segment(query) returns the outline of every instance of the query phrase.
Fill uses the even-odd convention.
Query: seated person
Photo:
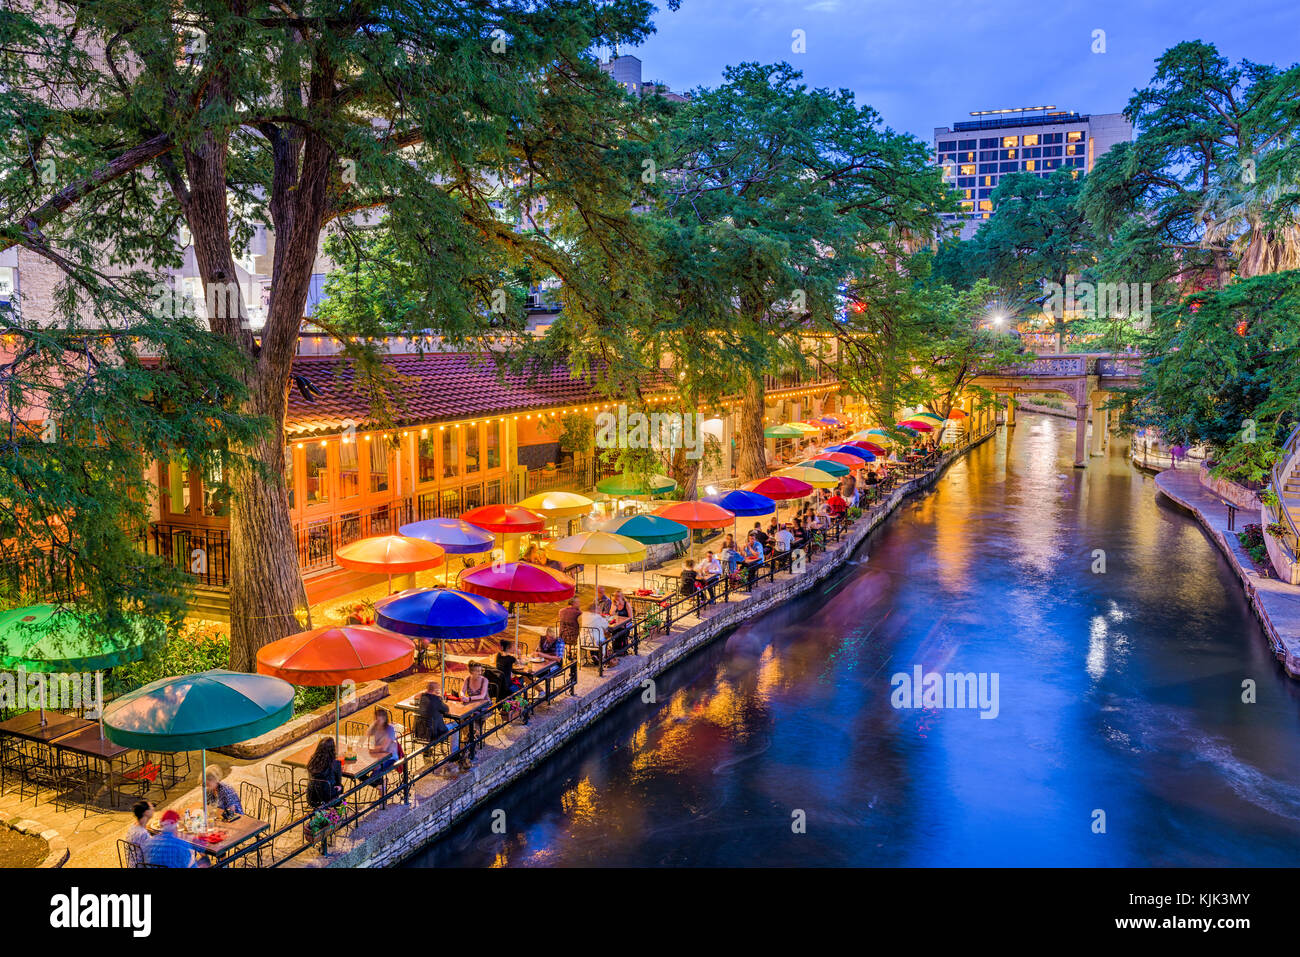
[[[127,830],[125,840],[135,845],[142,850],[151,837],[147,827],[154,814],[155,809],[153,803],[147,800],[140,800],[133,805],[132,810],[134,820]]]
[[[387,785],[386,774],[397,765],[400,757],[400,749],[396,729],[392,724],[388,710],[383,707],[375,707],[375,716],[367,731],[365,741],[367,751],[372,759],[379,759],[373,769],[365,775],[364,782],[374,784],[379,790],[381,797],[386,795]]]
[[[714,586],[724,573],[722,564],[712,550],[706,552],[706,556],[699,570],[706,588],[709,594],[709,600],[713,601],[716,595]]]
[[[578,622],[581,628],[590,632],[589,639],[595,646],[602,649],[602,658],[604,654],[603,647],[608,639],[609,622],[604,616],[600,614],[597,606],[594,601],[587,612],[583,612]]]
[[[455,721],[445,701],[441,696],[438,683],[430,681],[418,699],[420,721],[417,725],[417,737],[426,741],[438,741],[448,733],[448,721],[454,725]]]
[[[490,696],[489,683],[484,673],[484,667],[481,662],[475,661],[469,664],[469,673],[462,685],[461,700],[467,702],[488,701]]]
[[[684,564],[683,570],[680,574],[680,593],[685,596],[694,595],[698,587],[698,575],[695,569],[695,564],[693,559],[687,559]]]
[[[612,606],[612,601],[605,591],[604,586],[597,585],[595,589],[595,602],[598,608],[600,614],[609,618]]]
[[[848,502],[837,492],[826,500],[826,507],[831,518],[838,518],[846,513],[848,506]]]
[[[545,565],[545,560],[542,551],[536,544],[530,544],[526,550],[522,557],[522,561],[528,563],[536,565]]]
[[[180,816],[177,811],[169,809],[161,815],[159,832],[148,839],[143,848],[143,862],[149,865],[173,868],[192,868],[198,866],[195,855],[190,846],[178,835]]]
[[[560,637],[556,628],[548,628],[539,643],[538,654],[545,658],[555,661],[563,660],[565,643]]]
[[[616,589],[613,594],[609,614],[613,624],[618,625],[630,620],[633,616],[632,609],[627,598],[621,589]]]
[[[579,635],[581,613],[579,601],[575,594],[558,614],[558,638],[564,644],[570,647],[577,647]]]
[[[750,531],[744,554],[744,563],[747,569],[749,581],[753,583],[758,567],[764,560],[764,549],[755,532]]]
[[[308,805],[313,808],[318,808],[331,803],[342,793],[342,768],[336,752],[336,743],[334,737],[324,737],[318,744],[308,762],[307,769],[309,778],[305,795]]]
[[[216,764],[207,766],[205,773],[205,800],[208,806],[219,810],[223,818],[228,819],[245,812],[236,791],[222,780],[227,774]]]
[[[726,534],[721,550],[722,561],[726,563],[728,574],[734,574],[742,561],[743,557],[735,542],[733,534]]]
[[[515,670],[517,660],[514,643],[508,639],[503,639],[500,643],[500,650],[496,656],[495,663],[495,668],[501,675],[506,687],[501,689],[501,697],[506,697],[521,686],[522,682]]]
[[[786,553],[790,552],[793,546],[793,535],[788,525],[782,525],[776,532],[773,537],[775,541],[775,547],[778,552]]]

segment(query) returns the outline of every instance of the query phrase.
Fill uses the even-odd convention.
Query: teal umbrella
[[[625,536],[645,545],[667,543],[680,541],[689,537],[690,529],[681,523],[655,515],[643,513],[616,519],[602,525],[599,530]],[[642,561],[643,569],[642,587],[644,588],[647,559]]]
[[[90,626],[86,618],[66,607],[48,604],[8,610],[0,614],[0,668],[42,673],[96,672],[97,691],[102,713],[102,670],[140,660],[144,655],[148,641],[142,620],[132,620],[130,632],[121,637],[110,637]],[[43,695],[40,702],[41,724],[46,725]],[[101,713],[101,738],[103,730]]]
[[[213,670],[190,675],[160,679],[122,696],[105,709],[104,720],[110,740],[125,747],[169,752],[201,750],[200,774],[206,763],[206,750],[248,740],[280,726],[293,716],[294,687],[280,678],[221,670]],[[201,782],[204,827],[207,828],[206,785]]]

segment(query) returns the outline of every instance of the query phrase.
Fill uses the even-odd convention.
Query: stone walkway
[[[1250,521],[1258,519],[1238,508],[1234,531],[1228,530],[1228,508],[1220,497],[1204,487],[1199,480],[1199,468],[1166,469],[1154,478],[1158,490],[1180,506],[1192,512],[1226,556],[1237,574],[1275,653],[1289,675],[1300,679],[1300,588],[1260,574],[1236,535]]]

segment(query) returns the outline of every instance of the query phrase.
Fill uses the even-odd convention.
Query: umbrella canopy
[[[690,529],[700,529],[721,528],[732,525],[736,515],[711,502],[705,501],[684,501],[656,509],[655,514],[679,523]]]
[[[773,475],[763,479],[753,481],[744,485],[742,489],[763,495],[775,501],[781,501],[805,497],[813,492],[813,487],[807,483],[787,476]]]
[[[645,546],[630,537],[603,531],[590,531],[567,537],[552,544],[547,550],[549,556],[573,563],[598,565],[630,563],[643,560],[646,556]]]
[[[841,444],[852,446],[878,455],[886,454],[886,450],[879,444],[873,441],[859,440],[850,440]]]
[[[133,634],[119,639],[110,639],[90,627],[87,621],[70,609],[49,604],[8,610],[0,614],[0,668],[12,669],[21,668],[29,672],[52,673],[97,671],[136,661],[144,656],[147,640],[139,622],[133,622]]]
[[[267,675],[214,670],[190,675],[160,679],[116,699],[105,708],[104,719],[109,739],[123,747],[169,752],[215,748],[247,740],[274,729],[292,717],[294,689],[287,681]]]
[[[845,444],[828,446],[825,451],[829,453],[837,453],[854,456],[860,459],[864,462],[870,462],[875,460],[875,454],[855,445]]]
[[[764,436],[768,438],[801,438],[805,434],[803,430],[787,425],[778,425],[769,427],[764,430]]]
[[[613,520],[602,525],[600,530],[630,538],[644,545],[669,543],[683,540],[689,536],[691,530],[681,523],[653,514],[643,513]]]
[[[824,426],[809,422],[799,421],[797,422],[786,423],[787,427],[793,428],[804,434],[820,432],[824,430]]]
[[[489,636],[504,631],[509,615],[502,605],[490,598],[449,589],[411,589],[385,598],[376,603],[377,624],[381,627],[402,634],[429,639],[465,639]]]
[[[916,419],[910,419],[899,423],[900,427],[908,428],[918,432],[930,432],[934,431],[934,425],[927,421]]]
[[[959,420],[967,417],[967,413],[961,409],[955,408],[950,410],[947,416],[947,419],[952,420]]]
[[[850,473],[851,468],[832,460],[818,458],[814,458],[798,463],[796,467],[802,469],[817,469],[837,478]]]
[[[814,421],[824,424],[835,426],[839,426],[843,424],[842,420],[833,415],[825,415]]]
[[[874,428],[853,433],[850,437],[850,440],[863,440],[883,443],[884,444],[893,444],[896,440],[887,430],[880,428]]]
[[[594,504],[592,500],[580,494],[563,491],[550,491],[536,494],[518,502],[520,506],[530,509],[552,519],[573,517],[589,512]]]
[[[806,464],[821,462],[829,462],[844,466],[850,470],[860,468],[863,464],[864,460],[857,456],[841,452],[823,452],[811,457]]]
[[[298,686],[338,686],[349,680],[358,682],[387,677],[410,666],[414,658],[414,647],[411,640],[370,625],[320,628],[292,635],[264,646],[257,653],[257,673],[276,677]]]
[[[724,494],[706,497],[703,501],[708,501],[730,512],[737,517],[752,517],[773,514],[776,510],[775,502],[767,496],[746,490],[736,489]]]
[[[364,539],[340,547],[334,552],[339,565],[350,570],[394,575],[430,569],[442,564],[445,553],[442,547],[424,539],[397,535],[388,535]]]
[[[461,576],[460,585],[464,591],[501,602],[546,603],[566,600],[574,595],[576,586],[574,580],[568,576],[549,568],[524,562],[484,565]]]
[[[929,423],[937,427],[942,427],[946,421],[942,417],[929,413],[920,413],[910,418]]]
[[[401,535],[425,540],[437,544],[448,554],[473,554],[490,551],[494,542],[493,536],[483,530],[460,519],[446,518],[433,518],[400,526],[399,531]]]
[[[677,488],[676,481],[666,476],[660,475],[639,476],[628,473],[622,473],[600,480],[596,485],[597,490],[606,495],[617,497],[629,497],[665,494]]]
[[[514,534],[542,531],[547,523],[545,517],[532,509],[515,505],[496,504],[483,506],[464,512],[461,516],[462,520],[477,527],[493,533]]]
[[[794,466],[778,470],[775,475],[800,481],[816,488],[832,488],[839,484],[838,478],[819,469],[798,466]]]

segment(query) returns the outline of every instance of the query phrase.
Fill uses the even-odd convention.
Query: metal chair
[[[143,866],[143,852],[139,845],[123,839],[117,839],[117,848],[120,868],[139,868]]]
[[[247,813],[252,813],[251,809],[258,808],[265,797],[263,788],[251,782],[245,781],[240,783],[239,794],[241,805]]]
[[[286,765],[268,763],[266,767],[267,787],[267,796],[271,802],[288,808],[291,814],[306,809],[306,782],[295,780],[294,769]]]

